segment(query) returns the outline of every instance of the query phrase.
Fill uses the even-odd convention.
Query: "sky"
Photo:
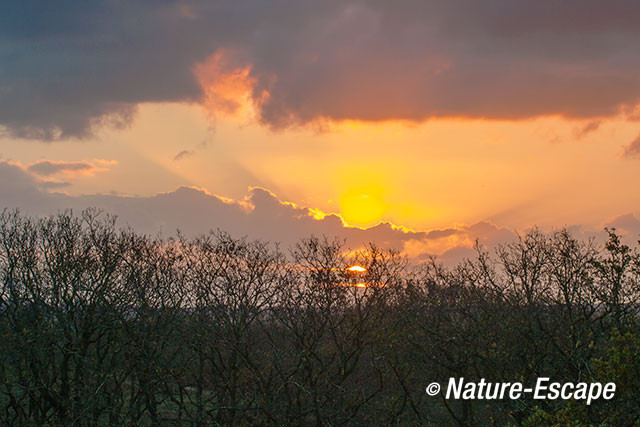
[[[291,243],[310,234],[344,237],[354,249],[371,240],[420,260],[434,254],[445,260],[469,255],[475,240],[492,247],[534,227],[550,230],[568,227],[580,236],[598,235],[604,227],[616,227],[628,241],[638,240],[640,225],[640,3],[629,1],[395,1],[190,1],[124,2],[116,0],[89,2],[6,1],[0,23],[0,205],[39,215],[96,205],[144,232],[173,234],[177,228],[196,235],[218,227],[234,235]]]

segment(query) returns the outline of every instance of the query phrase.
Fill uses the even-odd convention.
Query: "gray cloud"
[[[256,82],[252,93],[262,122],[275,129],[323,118],[394,119],[422,120],[441,116],[499,118],[518,118],[554,114],[576,117],[596,117],[613,114],[640,101],[640,3],[620,0],[544,1],[513,0],[467,1],[313,1],[162,1],[154,2],[83,2],[9,1],[4,3],[0,24],[0,120],[10,135],[44,139],[88,136],[97,125],[123,125],[130,121],[139,102],[172,101],[198,102],[203,94],[193,74],[193,67],[220,49],[233,53],[229,66],[251,66],[251,78]]]
[[[596,131],[601,127],[602,121],[598,120],[592,120],[582,127],[574,130],[574,137],[578,139],[584,138],[586,136]]]
[[[88,207],[98,207],[109,213],[118,215],[121,225],[128,225],[141,232],[153,234],[160,232],[171,235],[178,229],[190,236],[202,234],[211,229],[221,229],[237,237],[246,236],[250,238],[282,243],[285,247],[294,245],[300,238],[312,235],[344,238],[351,249],[356,249],[372,241],[382,247],[404,251],[415,259],[422,259],[430,254],[437,254],[452,246],[460,247],[458,254],[470,254],[465,248],[477,238],[482,242],[492,246],[513,238],[515,234],[488,223],[479,223],[474,226],[427,231],[415,231],[400,229],[385,222],[368,229],[344,227],[341,218],[335,215],[328,215],[320,220],[313,218],[309,209],[280,201],[273,193],[261,188],[252,188],[247,199],[240,201],[227,200],[190,187],[181,187],[177,190],[148,197],[131,197],[111,194],[101,195],[70,196],[41,190],[42,185],[20,166],[0,161],[0,181],[14,183],[10,186],[0,186],[0,208],[19,209],[33,215],[45,215],[69,209],[78,212]],[[459,260],[455,251],[443,254],[443,260],[452,263]]]
[[[56,162],[48,160],[40,160],[26,167],[28,171],[42,176],[48,176],[65,172],[88,172],[95,168],[93,165],[87,162]]]
[[[191,150],[182,150],[173,157],[174,162],[175,161],[178,161],[182,159],[193,155],[195,151]]]
[[[72,180],[82,175],[92,175],[98,172],[107,171],[118,162],[114,161],[109,161],[101,159],[94,159],[91,161],[55,161],[43,159],[30,164],[24,169],[37,179],[40,188],[47,188],[51,189],[64,187],[71,184],[66,180]],[[20,164],[15,166],[23,168]]]
[[[194,155],[198,152],[207,148],[210,143],[210,139],[206,138],[194,146],[190,149],[184,149],[178,152],[173,158],[174,161],[179,161],[185,158],[190,157]]]
[[[38,187],[47,190],[58,189],[68,187],[72,184],[68,181],[46,180],[38,182]]]
[[[623,215],[616,218],[607,223],[607,227],[611,228],[615,228],[617,232],[621,233],[625,239],[627,244],[631,244],[632,245],[638,242],[640,238],[640,220],[630,213],[629,214]]]
[[[635,139],[625,147],[623,155],[626,157],[631,158],[640,158],[640,135],[637,135],[639,136]]]

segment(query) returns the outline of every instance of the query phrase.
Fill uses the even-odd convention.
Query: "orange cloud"
[[[238,61],[232,51],[221,49],[212,54],[206,61],[197,64],[194,68],[194,73],[203,91],[203,105],[206,111],[213,117],[219,114],[236,116],[237,115],[244,116],[251,113],[256,102],[253,92],[257,82],[251,75],[251,65],[237,65]],[[263,96],[267,96],[265,91]]]

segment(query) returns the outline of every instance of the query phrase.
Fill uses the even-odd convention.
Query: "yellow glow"
[[[321,220],[325,218],[328,215],[318,209],[313,208],[309,208],[308,207],[310,216],[317,220]]]
[[[345,193],[340,199],[340,207],[341,213],[344,219],[349,225],[366,226],[374,225],[380,221],[385,213],[387,208],[380,195],[373,191],[367,191],[365,192],[357,190]]]
[[[454,224],[473,224],[484,219],[511,230],[535,225],[543,227],[578,223],[596,227],[624,212],[636,212],[640,202],[640,192],[630,193],[624,183],[638,181],[637,161],[622,157],[623,148],[638,137],[638,124],[618,117],[603,120],[600,126],[582,137],[575,136],[590,122],[551,117],[519,121],[433,119],[421,125],[392,122],[339,122],[323,133],[305,126],[274,133],[253,122],[242,122],[244,105],[252,106],[254,85],[246,65],[216,57],[196,74],[203,85],[205,104],[218,112],[213,136],[208,118],[198,104],[141,104],[132,128],[100,130],[100,139],[116,141],[112,144],[79,144],[64,141],[53,145],[36,145],[2,139],[3,154],[27,164],[43,158],[66,161],[99,158],[118,161],[118,165],[103,173],[75,180],[65,191],[73,195],[111,192],[146,195],[170,191],[180,185],[206,187],[211,193],[242,201],[248,187],[260,184],[277,191],[279,198],[313,209],[311,217],[317,219],[339,212],[346,223],[364,228],[382,220],[417,230],[449,229]],[[452,236],[405,243],[405,250],[440,253],[458,243],[468,246],[470,242],[458,242],[459,236]],[[184,149],[192,153],[177,162],[174,157]],[[134,179],[141,173],[152,178],[145,180]],[[216,100],[214,107],[206,103],[208,99]],[[567,161],[573,165],[568,175]],[[213,140],[231,143],[206,143]],[[595,168],[603,173],[591,173]]]
[[[365,282],[351,283],[343,282],[338,284],[339,286],[344,287],[366,288],[372,287],[373,285],[369,283]]]
[[[347,270],[351,272],[365,272],[366,270],[367,269],[363,267],[358,265],[356,265],[349,267]]]

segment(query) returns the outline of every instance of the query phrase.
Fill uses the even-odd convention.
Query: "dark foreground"
[[[78,217],[65,214],[39,221],[6,211],[0,219],[0,425],[429,425],[560,425],[601,424],[620,426],[640,423],[640,335],[638,317],[640,290],[640,258],[635,250],[624,246],[613,231],[605,248],[574,240],[565,230],[548,236],[535,231],[492,255],[479,250],[477,259],[448,271],[433,263],[411,268],[399,255],[372,247],[347,259],[340,243],[311,237],[287,253],[262,243],[233,239],[221,232],[196,239],[156,239],[115,228],[114,222],[89,211]],[[451,376],[473,381],[534,383],[541,376],[559,382],[616,382],[615,398],[591,402],[524,398],[487,401],[451,400],[425,394],[427,384],[437,381],[444,385]],[[353,263],[367,267],[366,273],[350,273],[345,269]],[[358,282],[368,287],[346,286]]]

